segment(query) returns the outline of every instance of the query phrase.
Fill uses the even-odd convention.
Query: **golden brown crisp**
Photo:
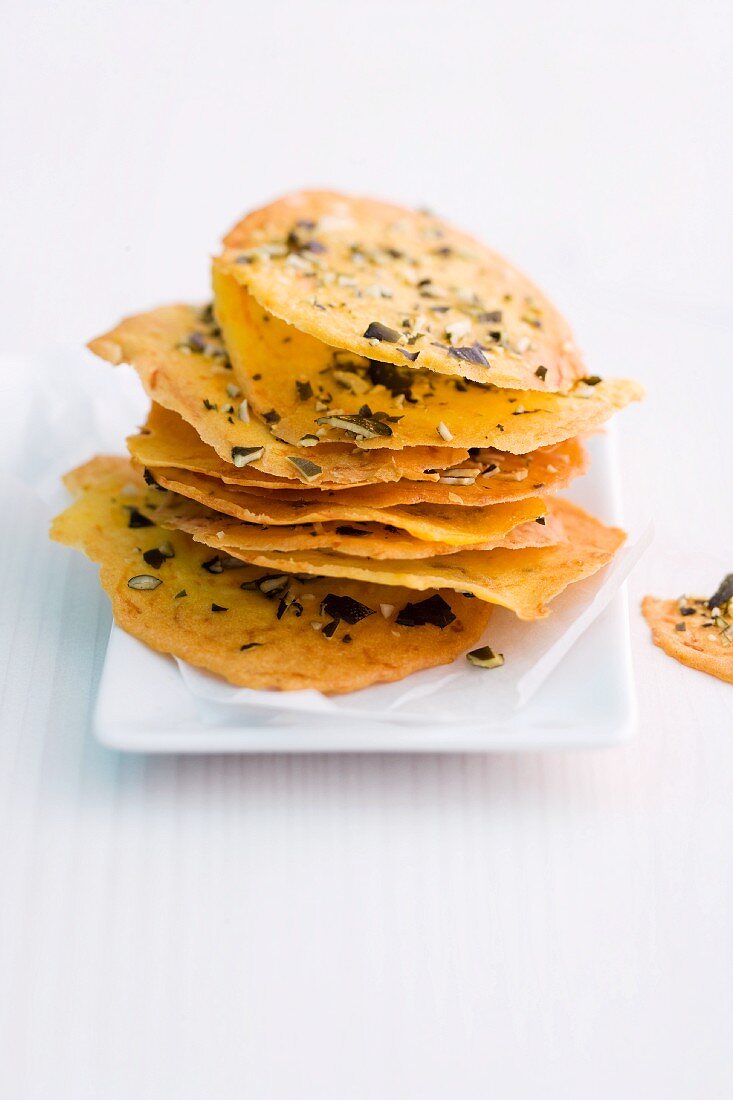
[[[720,614],[713,615],[709,601],[703,598],[661,599],[646,595],[642,602],[642,612],[651,629],[653,642],[666,653],[681,663],[733,684],[733,608],[730,600],[717,610]]]
[[[293,444],[322,441],[341,442],[351,437],[359,448],[376,449],[445,445],[463,449],[494,447],[506,452],[523,454],[594,429],[634,399],[639,399],[642,391],[636,382],[618,379],[577,384],[566,394],[497,388],[429,370],[415,369],[417,365],[384,363],[329,346],[268,314],[217,262],[214,268],[215,311],[236,377],[253,409],[265,417],[277,415],[277,435]]]
[[[478,641],[489,619],[489,605],[449,592],[431,592],[445,625],[404,626],[397,622],[400,609],[415,598],[411,589],[316,577],[298,578],[227,560],[180,531],[166,530],[145,521],[161,494],[147,487],[126,458],[98,458],[68,475],[65,481],[78,499],[54,521],[51,533],[55,540],[80,549],[100,565],[100,580],[111,601],[116,623],[157,651],[172,654],[240,685],[258,689],[292,690],[310,688],[337,695],[377,683],[402,679],[414,671],[450,662]],[[348,617],[338,619],[332,636],[334,613],[345,605],[346,615],[355,611],[365,616],[351,624]]]
[[[317,487],[302,486],[259,470],[250,465],[238,469],[220,458],[215,451],[201,440],[192,426],[175,413],[154,403],[143,430],[127,439],[128,449],[140,465],[152,469],[168,467],[216,478],[233,487],[270,496],[270,490],[276,490],[279,498],[313,502],[326,500],[378,508],[425,503],[479,507],[521,499],[541,493],[551,493],[567,487],[572,479],[587,472],[588,456],[580,440],[576,438],[519,457],[492,449],[484,449],[457,465],[434,475],[422,474],[426,480],[390,482],[345,487],[319,481]]]
[[[235,539],[228,541],[225,524],[215,533],[209,525],[172,518],[163,522],[182,523],[195,539],[222,550],[244,561],[285,572],[355,579],[387,586],[398,585],[422,591],[430,589],[449,589],[474,595],[480,600],[505,606],[523,620],[542,618],[548,613],[547,605],[569,585],[595,573],[610,560],[625,538],[623,530],[608,527],[572,503],[559,499],[552,502],[552,510],[562,521],[567,540],[552,546],[522,549],[464,550],[448,555],[412,560],[371,560],[323,549],[313,550],[266,551],[246,548]]]
[[[193,473],[164,468],[155,468],[155,480],[167,489],[204,505],[209,509],[249,524],[282,525],[337,523],[368,523],[391,526],[408,533],[417,540],[463,546],[500,541],[518,526],[547,516],[548,504],[543,498],[533,497],[483,508],[468,509],[437,505],[416,505],[387,508],[360,505],[335,499],[296,500],[284,499],[282,494],[257,495]]]
[[[308,551],[324,549],[358,557],[386,559],[433,557],[466,549],[518,548],[554,545],[566,537],[559,517],[547,515],[547,504],[538,497],[485,509],[457,510],[424,506],[411,509],[360,509],[327,502],[307,504],[254,496],[231,490],[198,475],[181,473],[182,481],[156,469],[156,480],[170,491],[154,514],[158,523],[187,531],[202,542],[250,551]]]
[[[400,365],[414,361],[420,368],[511,388],[565,393],[586,372],[569,327],[558,311],[528,278],[484,245],[435,216],[371,199],[313,190],[289,195],[247,215],[225,238],[223,260],[267,311],[324,343],[362,355]]]
[[[314,462],[320,472],[313,481],[344,485],[423,478],[427,469],[436,470],[449,466],[468,454],[444,447],[426,448],[407,448],[400,452],[369,455],[347,444],[325,444],[317,448],[302,448],[281,442],[264,422],[253,414],[244,422],[240,414],[241,401],[226,354],[206,311],[183,305],[161,308],[126,319],[112,331],[90,342],[91,351],[113,364],[128,363],[134,367],[151,399],[182,416],[231,468],[236,470],[237,454],[260,471],[286,479],[296,486],[304,480],[292,459]]]

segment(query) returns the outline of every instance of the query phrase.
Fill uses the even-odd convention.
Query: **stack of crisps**
[[[146,425],[127,441],[131,458],[96,457],[66,477],[76,501],[53,523],[53,538],[80,547],[99,564],[118,624],[150,645],[251,688],[346,692],[454,660],[465,653],[474,664],[492,668],[502,661],[487,644],[472,650],[485,632],[492,605],[503,605],[525,621],[541,618],[560,591],[605,566],[625,536],[555,494],[588,466],[581,438],[642,393],[636,383],[588,375],[564,320],[536,287],[502,258],[431,214],[332,193],[306,192],[287,197],[245,217],[227,236],[213,264],[213,303],[205,307],[176,305],[133,316],[89,346],[111,364],[131,363],[153,403]]]

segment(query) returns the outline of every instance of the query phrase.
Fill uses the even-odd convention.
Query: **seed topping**
[[[264,454],[264,447],[244,448],[246,447],[233,447],[231,452],[233,465],[238,468],[241,468],[252,462],[260,460]]]
[[[467,660],[473,665],[478,667],[490,669],[504,665],[504,658],[503,654],[496,653],[487,645],[466,653]]]
[[[150,575],[137,575],[129,579],[127,583],[129,588],[136,590],[152,590],[160,586],[162,582],[160,578]]]
[[[437,593],[435,595],[417,603],[408,603],[398,613],[396,620],[397,626],[414,627],[428,625],[435,625],[441,630],[455,620],[456,616],[447,601]]]

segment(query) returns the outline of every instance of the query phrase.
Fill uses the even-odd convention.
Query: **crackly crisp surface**
[[[654,643],[670,656],[688,666],[733,684],[733,601],[728,601],[718,609],[719,614],[714,615],[707,599],[690,597],[679,599],[662,599],[646,596],[642,602],[642,611],[651,630]]]
[[[463,549],[487,550],[501,546],[517,548],[554,545],[566,537],[559,517],[546,515],[545,502],[539,501],[538,515],[533,519],[532,500],[490,509],[504,514],[486,519],[482,535],[474,532],[471,541],[455,544],[434,539],[437,525],[416,517],[414,523],[420,535],[390,524],[359,521],[352,515],[342,516],[340,520],[321,520],[314,518],[324,512],[315,507],[299,519],[287,505],[273,505],[252,497],[245,505],[233,499],[208,498],[190,485],[180,486],[160,475],[160,484],[171,490],[154,513],[155,520],[162,525],[185,530],[202,541],[248,551],[274,551],[278,552],[326,550],[358,557],[380,559],[415,559],[455,553]],[[455,532],[446,521],[449,536],[466,539],[468,532]],[[181,488],[187,489],[186,495],[178,495]]]
[[[301,551],[258,551],[227,542],[226,530],[222,528],[223,537],[195,524],[187,525],[195,538],[244,560],[269,568],[289,572],[357,579],[379,584],[404,586],[418,590],[445,589],[471,593],[480,600],[505,606],[527,621],[547,615],[547,605],[569,585],[593,574],[609,561],[626,537],[622,530],[607,526],[575,505],[560,499],[553,502],[553,509],[562,521],[566,540],[553,546],[521,549],[502,548],[486,551],[464,550],[448,555],[412,560],[371,560],[325,550]]]
[[[316,462],[322,472],[316,480],[345,485],[423,477],[425,469],[439,469],[454,463],[460,455],[446,447],[408,448],[401,451],[367,454],[347,444],[325,444],[317,449],[296,447],[276,439],[266,424],[253,415],[244,423],[238,413],[241,397],[231,395],[228,387],[236,387],[224,348],[206,311],[184,305],[158,308],[126,319],[110,332],[91,341],[89,349],[112,364],[128,363],[135,369],[150,397],[187,421],[220,458],[232,466],[234,448],[262,449],[262,455],[251,463],[260,471],[298,483],[302,480],[295,465],[290,461],[293,457]]]
[[[500,541],[518,526],[546,517],[549,503],[539,496],[484,508],[467,509],[437,505],[416,505],[387,508],[372,507],[334,500],[284,500],[280,494],[258,495],[225,485],[220,481],[185,471],[156,467],[155,480],[166,489],[204,505],[210,510],[250,524],[271,525],[335,524],[352,523],[379,525],[407,533],[415,540],[461,546]],[[548,540],[544,539],[536,544],[545,544]]]
[[[400,365],[417,352],[420,368],[511,388],[566,392],[586,371],[565,319],[530,280],[489,248],[435,216],[370,199],[319,191],[291,194],[247,215],[225,238],[223,260],[266,310],[326,344]],[[398,339],[371,341],[365,334],[375,321],[390,328]]]
[[[168,467],[216,478],[233,487],[270,496],[275,489],[279,498],[313,502],[328,500],[380,508],[423,503],[480,507],[558,491],[588,470],[588,456],[581,442],[576,438],[520,456],[511,455],[488,448],[433,477],[432,481],[401,481],[348,487],[325,485],[321,480],[316,488],[295,483],[257,470],[251,465],[238,469],[220,458],[215,451],[201,440],[192,426],[175,413],[154,403],[143,430],[127,439],[130,454],[145,468]]]
[[[281,321],[263,309],[219,261],[214,264],[215,309],[236,377],[253,408],[263,416],[277,417],[276,430],[279,436],[294,444],[319,438],[339,443],[347,438],[347,430],[332,420],[340,415],[357,416],[367,429],[381,433],[353,440],[359,448],[376,449],[443,445],[464,449],[494,447],[510,453],[523,454],[594,429],[642,393],[638,384],[617,378],[589,385],[579,381],[568,394],[496,388],[428,370],[419,370],[410,364],[388,364],[334,348]]]
[[[164,530],[156,525],[130,526],[130,522],[143,523],[161,495],[146,485],[127,459],[98,457],[67,476],[66,483],[78,498],[54,521],[51,533],[55,540],[79,548],[100,565],[100,580],[111,601],[115,619],[121,627],[156,650],[174,655],[223,676],[234,684],[261,689],[293,690],[312,687],[327,693],[344,693],[380,682],[400,679],[419,669],[450,662],[479,639],[489,618],[489,605],[449,592],[440,595],[455,618],[441,629],[435,625],[408,627],[395,622],[400,609],[416,597],[410,589],[321,577],[282,577],[287,587],[269,597],[257,588],[241,588],[262,579],[267,571],[249,564],[211,573],[211,551],[182,531]],[[340,621],[332,637],[323,636],[332,619],[320,606],[327,595],[348,596],[373,612],[353,625]],[[128,580],[143,574],[161,581],[152,591],[129,588]],[[173,554],[151,565],[142,556],[161,547]],[[386,618],[379,607],[389,605]]]

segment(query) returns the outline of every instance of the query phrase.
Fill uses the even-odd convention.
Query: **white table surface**
[[[90,564],[42,541],[22,553],[12,538],[18,506],[2,500],[0,615],[14,640],[0,656],[0,1094],[12,1100],[401,1100],[729,1096],[733,1090],[730,1043],[733,996],[733,688],[677,665],[652,647],[639,614],[631,616],[641,727],[633,743],[609,752],[486,757],[146,758],[117,755],[94,744],[87,726],[109,626],[109,611]],[[731,63],[731,5],[706,2],[585,4],[349,3],[11,3],[0,40],[3,351],[25,362],[51,345],[78,346],[126,311],[206,293],[206,257],[242,210],[299,185],[325,184],[429,204],[478,232],[529,270],[569,314],[595,374],[635,374],[649,387],[646,404],[623,415],[620,434],[628,519],[655,518],[658,539],[630,583],[634,607],[644,592],[710,591],[733,560],[731,421],[733,402]],[[8,399],[0,404],[3,472],[14,469],[21,437],[33,432]]]

